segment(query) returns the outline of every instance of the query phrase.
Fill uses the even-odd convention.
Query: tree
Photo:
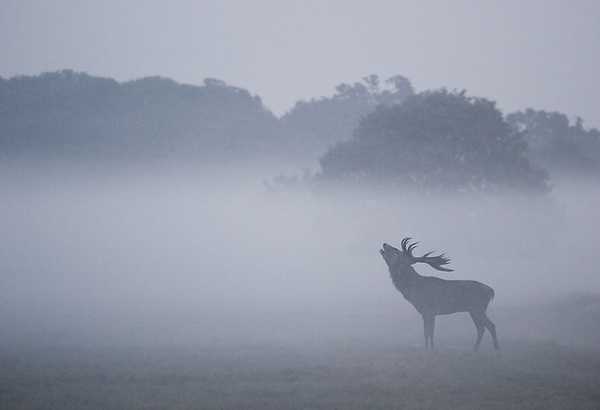
[[[577,118],[573,124],[566,115],[556,112],[536,111],[531,108],[523,112],[517,112],[507,115],[507,121],[512,128],[523,133],[524,139],[528,145],[529,156],[532,163],[548,170],[552,176],[581,176],[585,175],[596,176],[600,174],[600,132],[596,129],[585,130],[583,126],[583,119]]]
[[[322,154],[328,146],[342,140],[348,140],[362,117],[368,114],[379,104],[391,105],[400,103],[414,93],[410,80],[398,75],[385,80],[387,86],[381,90],[378,75],[371,75],[363,78],[364,81],[351,84],[342,83],[335,88],[336,92],[332,97],[323,97],[307,101],[300,101],[280,119],[289,134],[289,140],[298,147],[299,154],[311,158]]]
[[[0,79],[0,156],[36,154],[43,157],[118,158],[140,158],[175,157],[206,161],[250,157],[273,156],[286,149],[279,121],[263,104],[259,98],[240,88],[229,86],[220,80],[207,79],[204,86],[183,85],[163,77],[148,77],[123,83],[110,79],[94,77],[68,70],[34,76],[20,76],[6,80]]]
[[[402,104],[391,106],[380,106],[371,114],[362,120],[350,140],[338,143],[330,148],[320,160],[321,170],[318,179],[323,182],[330,181],[348,183],[386,184],[405,187],[410,186],[426,190],[495,191],[507,188],[544,192],[548,191],[545,172],[531,166],[526,155],[526,146],[519,133],[511,131],[494,102],[481,98],[468,97],[464,92],[449,92],[445,89],[411,96]]]

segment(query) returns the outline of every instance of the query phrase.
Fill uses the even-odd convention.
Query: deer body
[[[428,263],[437,270],[450,271],[450,269],[441,267],[450,261],[443,255],[431,257],[427,254],[419,258],[413,256],[412,251],[417,243],[407,246],[409,238],[405,238],[402,242],[402,251],[385,243],[380,252],[388,265],[390,274],[394,285],[422,316],[424,324],[425,347],[433,349],[434,345],[433,339],[435,316],[463,312],[469,312],[475,324],[478,333],[475,350],[479,348],[486,327],[492,336],[494,348],[498,349],[495,325],[486,315],[487,306],[494,296],[494,292],[492,288],[480,282],[469,280],[445,280],[435,277],[421,276],[414,269],[412,265],[418,262]]]

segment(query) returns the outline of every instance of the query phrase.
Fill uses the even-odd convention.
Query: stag
[[[404,238],[401,243],[401,250],[384,243],[380,253],[388,266],[391,278],[397,290],[401,292],[405,299],[411,303],[422,316],[424,325],[425,347],[429,349],[435,348],[433,338],[434,332],[435,316],[451,314],[459,312],[469,312],[477,330],[477,338],[474,351],[478,350],[486,327],[492,336],[495,351],[499,349],[495,325],[486,315],[487,306],[494,296],[494,289],[480,282],[469,280],[445,280],[435,277],[421,276],[414,269],[412,265],[419,263],[425,263],[438,270],[448,272],[453,270],[443,267],[451,261],[443,254],[436,256],[430,256],[433,251],[416,258],[412,253],[419,242],[410,244],[411,238]]]

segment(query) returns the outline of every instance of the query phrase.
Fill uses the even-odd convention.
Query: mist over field
[[[474,279],[492,286],[497,293],[487,312],[497,326],[500,341],[525,339],[556,340],[583,345],[597,343],[597,330],[587,329],[595,339],[586,339],[571,329],[547,328],[555,312],[543,313],[543,308],[557,306],[572,295],[599,294],[600,277],[594,255],[600,236],[596,214],[600,204],[600,193],[595,182],[560,182],[549,197],[419,194],[380,189],[356,190],[272,190],[267,182],[277,175],[278,166],[185,166],[163,163],[97,167],[65,162],[30,165],[4,162],[0,174],[0,314],[0,344],[99,345],[184,345],[258,343],[310,345],[344,341],[376,342],[392,345],[422,345],[421,317],[393,286],[378,250],[384,241],[396,246],[408,235],[421,243],[414,253],[445,252],[456,272],[437,272],[425,265],[414,266],[419,273],[450,279]],[[458,343],[470,349],[476,333],[468,314],[437,317],[436,335],[439,345]],[[481,348],[492,349],[488,333]]]

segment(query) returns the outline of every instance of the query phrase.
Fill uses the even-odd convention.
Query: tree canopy
[[[391,106],[380,106],[371,114],[361,121],[350,140],[338,143],[330,148],[320,160],[321,168],[319,179],[324,182],[331,181],[350,183],[388,184],[429,190],[478,191],[495,191],[505,189],[519,189],[540,192],[547,190],[545,173],[529,163],[526,153],[526,146],[519,133],[512,130],[506,122],[494,102],[481,98],[468,97],[464,92],[451,92],[440,90],[411,96],[402,104]]]
[[[227,85],[220,80],[206,79],[204,86],[183,85],[162,77],[150,77],[123,83],[66,70],[34,76],[20,76],[6,80],[0,79],[0,151],[3,155],[36,153],[41,155],[97,157],[126,156],[126,157],[184,155],[200,159],[226,156],[271,154],[285,146],[278,119],[264,107],[260,98],[251,95],[245,90]]]
[[[398,75],[388,78],[382,87],[378,75],[370,75],[352,84],[342,83],[335,88],[336,92],[333,96],[297,102],[295,106],[281,118],[282,123],[289,135],[289,139],[308,155],[317,156],[322,154],[328,146],[339,141],[349,139],[362,117],[368,114],[378,105],[392,105],[400,103],[415,92],[408,78]]]
[[[410,81],[402,76],[391,77],[381,84],[378,76],[372,74],[353,84],[339,84],[333,96],[298,102],[288,113],[277,119],[264,105],[260,98],[241,88],[230,86],[218,79],[208,78],[202,86],[184,85],[163,77],[148,77],[123,83],[67,70],[33,76],[18,76],[7,80],[0,78],[0,157],[117,158],[183,158],[205,162],[242,159],[251,161],[268,156],[287,166],[311,166],[319,158],[321,169],[315,180],[323,182],[386,184],[430,190],[491,191],[507,188],[541,191],[547,190],[545,170],[553,177],[596,176],[600,175],[600,131],[584,129],[581,118],[572,122],[562,113],[529,110],[503,116],[493,101],[467,96],[465,92],[450,92],[444,89],[415,95]]]
[[[509,114],[506,119],[512,128],[523,133],[523,137],[528,145],[529,157],[532,163],[549,171],[553,177],[565,176],[570,177],[586,175],[600,175],[600,132],[596,129],[586,130],[583,125],[583,119],[577,118],[573,124],[566,115],[556,112],[536,111],[528,108],[526,111]]]

